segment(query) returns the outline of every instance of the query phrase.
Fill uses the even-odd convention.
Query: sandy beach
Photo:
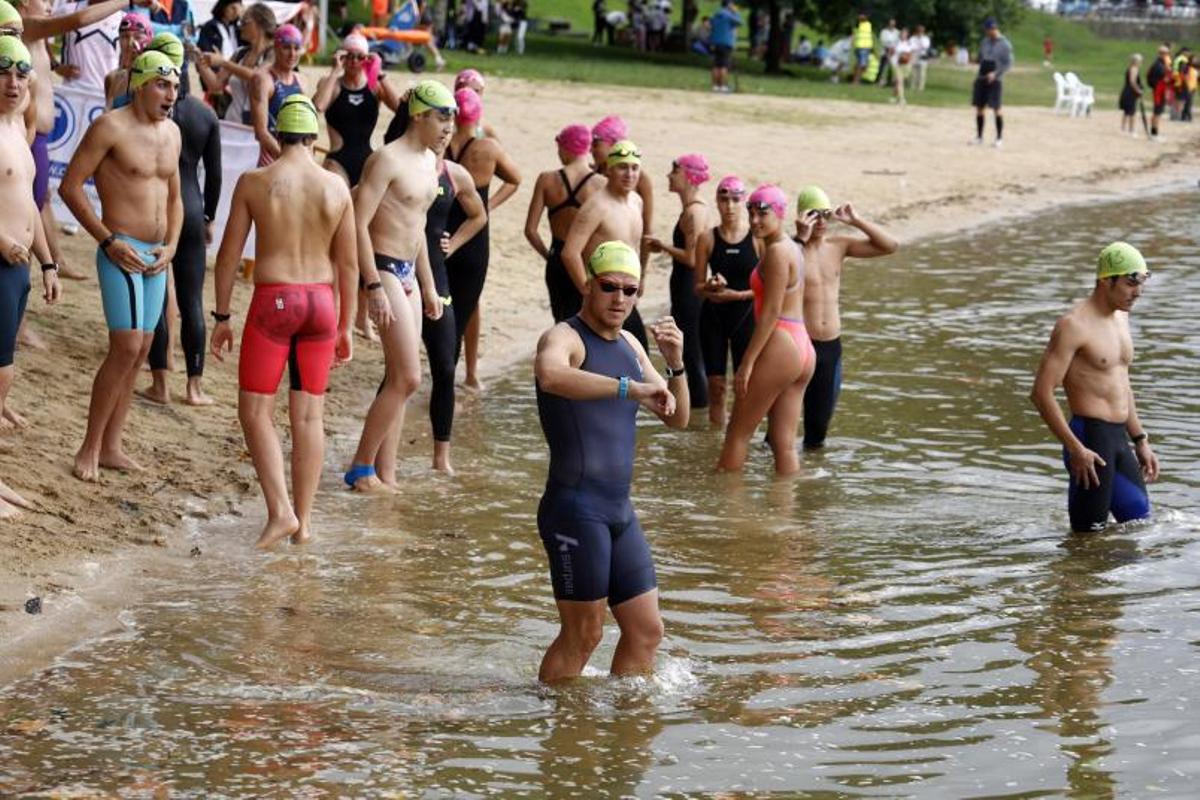
[[[666,193],[665,175],[674,156],[693,151],[707,154],[716,175],[738,173],[749,183],[776,181],[792,194],[804,183],[819,183],[839,202],[853,201],[862,214],[885,224],[905,242],[1065,205],[1148,191],[1189,177],[1181,169],[1198,138],[1180,125],[1167,126],[1168,141],[1156,144],[1119,134],[1117,111],[1100,110],[1087,120],[1056,116],[1047,108],[1008,108],[1005,150],[966,146],[973,131],[970,108],[936,109],[614,88],[492,79],[485,98],[485,118],[498,132],[521,168],[524,182],[516,197],[492,216],[492,263],[483,299],[482,373],[485,378],[531,356],[537,335],[551,323],[541,263],[521,232],[530,189],[539,171],[557,167],[552,136],[564,123],[592,123],[609,112],[625,116],[657,189],[654,234],[667,237],[678,213],[678,200]],[[46,308],[36,278],[29,304],[29,322],[48,345],[46,351],[19,350],[10,402],[29,422],[29,428],[0,436],[0,477],[43,508],[0,523],[0,683],[32,635],[60,622],[57,642],[63,644],[107,622],[89,614],[71,616],[63,599],[102,585],[116,603],[136,590],[137,559],[160,548],[183,548],[182,521],[245,513],[255,520],[260,510],[257,489],[236,416],[236,363],[208,361],[204,384],[218,405],[204,409],[136,401],[126,439],[130,454],[147,469],[132,474],[106,473],[100,485],[83,484],[71,476],[71,459],[82,438],[91,381],[107,347],[96,280],[65,282],[65,301]],[[325,469],[331,474],[345,463],[382,370],[380,349],[357,338],[354,361],[333,375],[326,408],[331,441]],[[428,452],[427,382],[407,413],[405,446],[424,455]],[[70,266],[92,276],[94,243],[83,234],[62,238]],[[668,263],[655,262],[644,304],[652,317],[666,305]],[[248,302],[249,286],[239,281],[234,304],[235,331]],[[27,616],[22,606],[33,595],[46,599],[46,614]],[[185,381],[180,371],[170,377],[177,398]],[[206,307],[211,307],[211,281],[206,287]],[[903,252],[888,263],[901,267]]]

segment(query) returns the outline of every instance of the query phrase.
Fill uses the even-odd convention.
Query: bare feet
[[[0,501],[21,508],[32,510],[36,508],[34,504],[24,498],[9,486],[0,481]]]
[[[190,379],[188,382],[185,403],[192,406],[208,406],[213,405],[215,401],[204,393],[199,383],[198,379]]]
[[[301,527],[300,522],[292,513],[286,517],[276,518],[269,518],[260,535],[255,545],[258,550],[269,550],[282,541],[298,533]]]
[[[153,383],[145,388],[134,390],[139,397],[160,405],[168,405],[171,401],[171,396],[169,390],[163,385],[161,387]]]
[[[398,486],[387,484],[374,475],[370,475],[362,477],[355,481],[352,490],[359,493],[368,494],[393,494],[398,492]]]
[[[450,461],[449,446],[450,442],[435,442],[432,464],[432,469],[443,472],[452,477],[455,473]]]
[[[296,545],[303,545],[312,541],[311,526],[306,522],[301,522],[299,527],[290,539],[291,544]]]
[[[0,500],[0,519],[9,519],[20,516],[21,512],[16,508],[1,499]]]
[[[59,262],[59,278],[74,281],[81,281],[86,279],[87,275],[72,268],[67,263]]]
[[[10,406],[6,405],[0,415],[0,429],[7,430],[27,427],[28,423],[23,417],[12,410]]]
[[[365,339],[369,342],[380,342],[379,337],[372,322],[367,321],[365,326],[356,325],[354,330],[355,334]]]
[[[25,324],[20,327],[18,338],[19,344],[34,350],[43,351],[47,350],[48,346],[45,341],[30,325]]]
[[[473,375],[471,376],[467,376],[464,381],[464,387],[473,392],[480,393],[483,391],[483,386],[478,377]]]
[[[81,450],[76,455],[74,461],[73,475],[80,480],[87,482],[97,482],[100,477],[99,465],[96,457],[92,454],[86,454]]]
[[[122,451],[109,452],[101,452],[99,456],[98,463],[100,467],[124,472],[127,471],[144,471],[143,467],[127,455]]]

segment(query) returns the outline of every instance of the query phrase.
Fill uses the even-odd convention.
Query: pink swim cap
[[[480,96],[471,88],[460,88],[455,92],[454,96],[457,107],[456,122],[461,125],[473,124],[482,117],[482,102]]]
[[[692,153],[677,157],[673,163],[680,168],[691,185],[698,186],[709,180],[710,174],[708,161],[702,154]]]
[[[746,191],[745,183],[736,175],[727,175],[720,180],[717,187],[718,194],[724,192],[736,195],[744,195]]]
[[[611,115],[604,118],[593,127],[591,131],[592,138],[608,144],[613,144],[629,137],[626,124],[619,116]]]
[[[144,47],[150,40],[154,36],[148,18],[140,14],[132,12],[128,12],[123,15],[119,25],[119,32],[135,31],[136,35],[136,40],[139,47]]]
[[[571,124],[563,128],[555,137],[556,143],[566,152],[574,156],[583,156],[589,152],[591,143],[591,133],[587,126],[580,124]]]
[[[789,201],[786,195],[779,187],[772,184],[762,184],[749,196],[748,203],[752,205],[764,204],[771,207],[780,220],[786,219]]]
[[[300,30],[296,26],[289,23],[280,26],[275,30],[274,40],[276,44],[288,44],[296,46],[303,46],[303,36]]]
[[[341,43],[341,49],[347,53],[366,54],[369,52],[369,45],[367,39],[361,33],[355,32],[346,36]]]
[[[472,68],[468,68],[460,71],[456,76],[454,84],[454,89],[468,88],[472,89],[478,93],[483,91],[485,87],[485,80],[480,72]]]

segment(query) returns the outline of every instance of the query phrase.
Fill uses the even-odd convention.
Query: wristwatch
[[[231,313],[220,313],[213,309],[210,313],[213,319],[219,323],[228,322],[231,318]]]
[[[1143,431],[1143,432],[1137,435],[1130,437],[1130,441],[1136,446],[1144,441],[1148,442],[1149,436],[1147,432]]]
[[[667,365],[664,370],[665,375],[667,379],[671,379],[686,375],[686,368],[682,366],[677,369]]]

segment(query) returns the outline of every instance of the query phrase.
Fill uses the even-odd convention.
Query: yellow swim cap
[[[611,166],[622,163],[641,164],[641,153],[636,144],[630,140],[626,139],[617,142],[613,145],[606,158],[606,164]]]
[[[135,90],[157,78],[169,79],[178,84],[179,79],[179,70],[167,55],[157,50],[147,50],[140,53],[134,61],[130,72],[129,83],[129,89]]]
[[[826,193],[819,187],[815,185],[809,185],[802,188],[798,194],[797,205],[800,215],[812,210],[824,211],[832,209],[832,204]]]
[[[597,246],[589,258],[588,267],[593,276],[609,273],[622,273],[640,280],[641,276],[640,260],[638,255],[627,243],[617,240],[604,242]]]
[[[419,82],[413,87],[409,95],[408,108],[410,116],[415,116],[432,110],[444,114],[455,114],[458,107],[453,94],[446,86],[435,80],[427,79]]]
[[[12,63],[4,69],[16,69],[19,74],[28,75],[32,70],[31,54],[18,35],[6,34],[0,37],[0,57]]]
[[[174,35],[168,32],[161,32],[153,37],[144,50],[151,50],[160,52],[166,55],[177,68],[181,68],[184,60],[184,48],[182,42]]]
[[[1138,250],[1128,243],[1118,241],[1104,248],[1099,255],[1096,275],[1097,279],[1134,274],[1149,273],[1148,267],[1143,256]]]
[[[23,20],[17,10],[5,0],[0,0],[0,28],[21,32],[24,29],[23,24]]]
[[[276,116],[276,132],[283,134],[317,135],[319,131],[318,112],[310,98],[302,94],[293,94],[284,99]]]

